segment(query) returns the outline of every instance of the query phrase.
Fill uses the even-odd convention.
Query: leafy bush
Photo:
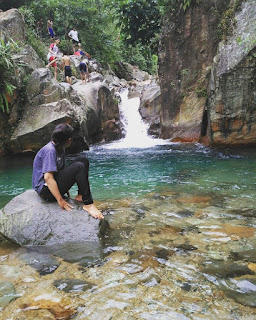
[[[33,29],[28,28],[26,33],[27,37],[28,44],[36,51],[40,59],[41,59],[46,63],[47,63],[47,59],[46,58],[47,54],[47,50],[46,50],[45,46],[40,39],[35,33]]]
[[[18,49],[18,45],[11,38],[10,40],[6,45],[3,40],[4,39],[0,39],[0,108],[1,108],[3,112],[9,112],[9,107],[10,97],[12,96],[13,92],[16,88],[12,82],[13,74],[14,74],[16,65],[12,58],[12,56]]]
[[[26,35],[28,44],[35,50],[40,58],[45,62],[47,62],[46,57],[46,51],[45,46],[42,41],[36,33],[35,28],[35,18],[33,12],[30,8],[25,7],[21,7],[20,11],[23,15],[27,26]]]
[[[72,55],[73,54],[73,50],[72,43],[68,40],[61,40],[61,41],[58,46],[60,51],[64,53]]]

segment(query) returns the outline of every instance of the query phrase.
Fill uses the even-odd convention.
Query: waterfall
[[[121,121],[123,125],[125,133],[125,137],[124,138],[106,145],[105,147],[110,149],[115,148],[115,149],[124,148],[147,148],[152,147],[158,145],[164,145],[168,144],[168,141],[161,139],[157,139],[152,137],[148,135],[148,131],[149,125],[143,121],[139,112],[140,101],[139,97],[128,99],[128,89],[124,89],[120,94],[121,101],[119,105],[119,108],[121,116]]]

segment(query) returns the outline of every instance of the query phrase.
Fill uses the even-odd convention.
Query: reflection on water
[[[256,177],[255,154],[250,150],[244,151],[210,150],[198,145],[171,145],[142,149],[109,149],[99,145],[87,153],[91,163],[90,178],[94,198],[110,223],[112,229],[102,243],[102,261],[88,267],[84,262],[83,253],[72,250],[69,257],[69,248],[64,254],[47,256],[46,251],[34,253],[31,263],[30,254],[26,249],[12,246],[6,242],[2,242],[0,248],[0,278],[0,307],[4,307],[1,315],[3,319],[73,319],[96,320],[159,319],[255,319],[256,293],[256,240],[255,235],[256,219]],[[0,189],[6,194],[2,198],[2,203],[22,191],[17,188],[29,188],[31,169],[25,165],[23,170],[19,167],[12,169],[2,165]],[[38,269],[46,266],[51,270],[51,266],[57,266],[52,273],[41,273]],[[72,189],[73,196],[77,190]]]

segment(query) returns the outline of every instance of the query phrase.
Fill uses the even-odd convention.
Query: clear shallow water
[[[256,218],[256,153],[252,150],[211,150],[198,145],[168,144],[170,145],[147,148],[114,149],[109,145],[98,145],[86,153],[90,160],[90,179],[94,198],[110,223],[111,231],[102,244],[103,259],[101,263],[89,268],[80,264],[78,259],[76,263],[56,257],[61,264],[54,273],[42,276],[20,258],[24,250],[4,244],[0,244],[0,278],[15,284],[18,299],[12,301],[2,312],[2,319],[70,319],[103,319],[122,320],[133,319],[179,319],[247,319],[255,319],[256,283],[256,242],[255,238]],[[31,159],[1,163],[1,201],[3,205],[12,197],[30,187],[31,175]],[[71,281],[88,281],[93,285],[85,290],[75,282],[69,291],[63,291],[67,284],[67,279]],[[57,282],[64,281],[57,289],[53,284]],[[71,194],[77,193],[74,187]]]

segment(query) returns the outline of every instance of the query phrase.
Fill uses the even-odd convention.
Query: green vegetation
[[[164,15],[169,12],[186,11],[193,3],[196,4],[201,0],[71,0],[9,0],[8,4],[2,5],[0,1],[0,8],[5,10],[14,7],[19,7],[23,14],[28,27],[27,34],[28,43],[37,51],[41,59],[45,60],[45,46],[48,46],[50,42],[46,25],[48,19],[52,19],[54,32],[61,40],[60,49],[72,53],[68,33],[74,26],[78,31],[79,37],[84,50],[104,65],[108,65],[112,66],[119,61],[127,62],[136,65],[141,69],[149,72],[154,75],[157,71],[157,57],[161,28]],[[38,35],[38,22],[42,21],[42,29]],[[44,44],[40,41],[43,40]]]
[[[40,59],[41,59],[46,62],[46,56],[45,52],[46,52],[45,46],[41,40],[36,33],[35,28],[35,19],[32,11],[26,7],[22,7],[20,10],[23,15],[26,22],[27,28],[26,33],[27,41],[31,46],[37,53]]]
[[[19,96],[20,98],[17,110],[18,115],[18,119],[21,119],[23,113],[25,108],[25,106],[27,102],[27,94],[26,90],[28,83],[30,79],[30,75],[26,75],[22,81],[21,86],[19,88]]]
[[[193,0],[183,0],[181,4],[183,10],[186,11],[190,6]],[[200,0],[195,0],[195,1],[197,4],[200,3]]]
[[[229,34],[230,35],[231,34],[236,24],[235,15],[235,13],[241,5],[242,1],[243,0],[234,0],[232,5],[225,11],[224,12],[220,18],[220,22],[218,26],[218,30],[217,30],[219,35],[222,40],[226,40]]]
[[[103,64],[108,64],[112,66],[118,61],[124,61],[136,65],[141,69],[152,73],[156,73],[157,67],[157,54],[161,28],[162,18],[166,11],[166,6],[175,6],[179,3],[183,3],[184,0],[89,0],[30,0],[21,2],[23,5],[21,9],[24,15],[28,28],[27,36],[29,42],[39,54],[41,58],[45,53],[45,49],[39,44],[36,27],[38,21],[43,20],[43,31],[41,36],[44,42],[49,46],[49,38],[46,25],[48,19],[53,19],[53,28],[57,36],[61,38],[60,49],[71,52],[70,40],[67,33],[74,27],[78,30],[79,37],[84,50],[90,53],[91,57],[96,59]]]
[[[207,90],[206,88],[202,86],[198,86],[195,91],[196,91],[197,97],[199,98],[204,97],[202,98],[207,98]]]
[[[14,74],[15,74],[15,63],[12,58],[13,54],[17,51],[18,47],[17,44],[11,39],[6,45],[2,39],[0,39],[0,108],[1,108],[3,112],[9,112],[9,107],[10,97],[12,96],[13,92],[16,88],[12,83],[12,79]]]

